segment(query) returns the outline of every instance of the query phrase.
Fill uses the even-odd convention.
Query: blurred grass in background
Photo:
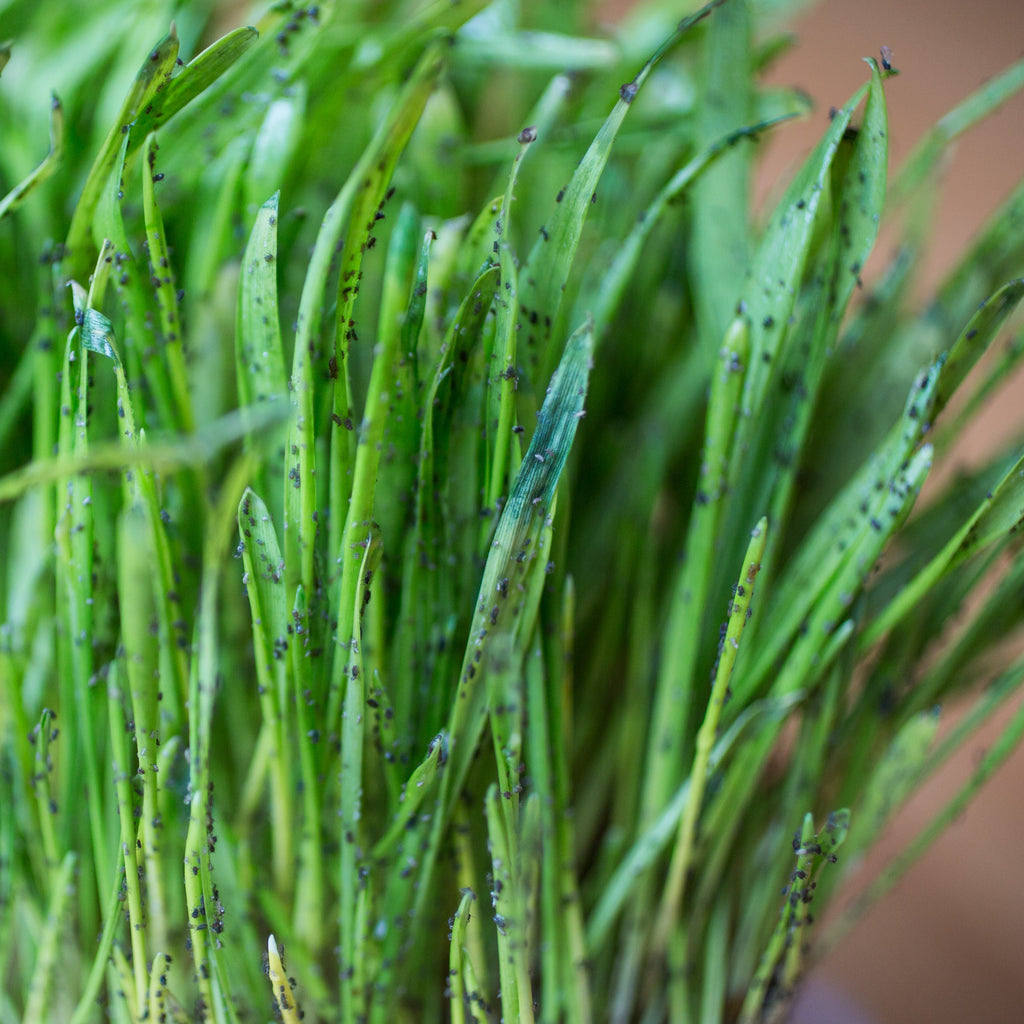
[[[757,74],[786,47],[786,3],[639,4],[609,39],[592,26],[590,4],[453,2],[282,5],[202,49],[214,12],[208,5],[6,3],[0,96],[0,289],[3,801],[0,805],[0,1021],[283,1018],[337,1020],[773,1020],[784,1013],[815,936],[810,921],[912,789],[1018,689],[1023,664],[1004,665],[954,732],[936,744],[937,706],[993,673],[986,656],[1020,624],[1024,479],[1018,445],[909,516],[925,476],[1019,359],[1011,343],[965,401],[942,413],[980,355],[1003,335],[1022,294],[1022,189],[1012,195],[923,310],[906,301],[917,256],[927,246],[935,159],[948,143],[1022,84],[1024,63],[1008,69],[941,122],[887,185],[886,75],[875,61],[763,224],[750,212],[749,181],[761,138],[807,106],[794,90],[760,88]],[[908,224],[902,247],[870,295],[859,290],[888,193]],[[1024,725],[1019,714],[906,864],[1008,754]]]

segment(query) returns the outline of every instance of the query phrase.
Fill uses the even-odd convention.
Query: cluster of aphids
[[[384,197],[379,203],[372,219],[366,225],[367,237],[360,250],[364,252],[375,247],[377,239],[372,233],[377,223],[385,219],[385,204],[395,195],[395,187],[391,186],[387,191]]]
[[[837,863],[838,857],[832,853],[826,855],[821,844],[816,842],[804,844],[801,840],[800,830],[796,830],[792,842],[793,849],[797,856],[824,856],[828,863]]]
[[[301,30],[303,21],[308,20],[310,24],[317,24],[319,16],[319,7],[314,5],[308,8],[295,11],[283,28],[275,37],[282,56],[287,56],[290,36]]]
[[[220,901],[218,890],[214,886],[214,899],[216,903],[215,911],[208,915],[205,898],[201,893],[198,904],[191,912],[191,918],[196,922],[194,926],[196,930],[203,931],[208,929],[216,935],[220,935],[224,929],[223,917],[225,909]]]

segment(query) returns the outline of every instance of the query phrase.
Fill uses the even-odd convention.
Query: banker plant
[[[988,358],[1024,292],[1024,187],[1013,193],[923,308],[909,300],[945,147],[1024,80],[1021,62],[941,120],[887,186],[889,56],[864,62],[864,85],[822,125],[822,139],[765,216],[750,207],[750,177],[763,138],[806,107],[798,92],[761,86],[757,75],[785,46],[782,2],[642,3],[613,32],[596,29],[589,3],[363,2],[282,5],[219,38],[205,3],[2,3],[0,298],[1,573],[0,1021],[344,1021],[779,1020],[811,955],[838,935],[810,925],[910,792],[1019,688],[1024,665],[989,658],[1019,623],[1024,582],[1016,530],[1024,513],[1024,465],[1017,445],[919,502],[928,474],[1019,360],[1016,341]],[[1010,751],[1024,725],[1019,712],[951,804],[895,867],[908,864]],[[903,241],[866,291],[861,273],[890,209]],[[966,693],[970,711],[939,740],[936,708]]]

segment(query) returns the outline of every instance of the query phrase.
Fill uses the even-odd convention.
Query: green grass
[[[1021,620],[1024,464],[1018,444],[917,505],[926,477],[1020,360],[1019,338],[1002,347],[1024,291],[1024,184],[1013,193],[922,309],[909,300],[937,186],[930,172],[945,146],[1023,84],[1022,61],[952,111],[887,182],[886,71],[868,58],[863,81],[768,215],[751,210],[749,183],[763,137],[806,111],[798,92],[761,87],[758,72],[785,47],[777,4],[730,0],[702,8],[649,0],[606,39],[595,32],[588,3],[328,3],[310,11],[284,2],[215,42],[207,4],[8,2],[0,61],[0,737],[0,1023],[106,1019],[396,1021],[779,1020],[812,957],[851,925],[849,914],[829,934],[810,924],[910,793],[1021,687],[1024,664],[992,661]],[[958,795],[868,895],[878,897],[1009,754],[1024,728],[1019,711]],[[903,246],[869,292],[859,286],[884,213],[905,223]],[[938,707],[968,696],[967,715],[937,740]]]

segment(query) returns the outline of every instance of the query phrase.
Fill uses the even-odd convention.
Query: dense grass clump
[[[1011,68],[935,127],[889,189],[906,226],[903,247],[868,295],[858,290],[887,197],[887,65],[874,62],[766,220],[751,213],[748,185],[762,137],[805,109],[798,93],[761,87],[758,72],[782,49],[777,2],[642,3],[611,39],[596,32],[587,2],[286,2],[218,39],[205,3],[6,3],[0,82],[0,461],[0,1021],[253,1020],[400,1021],[776,1020],[782,1015],[819,936],[809,923],[914,787],[1020,686],[1022,661],[993,678],[986,657],[1019,623],[1024,574],[1016,533],[1024,512],[1024,463],[1016,447],[915,509],[926,475],[1019,360],[1019,345],[981,363],[966,401],[949,402],[1014,312],[1024,290],[1024,186],[1012,195],[922,312],[906,299],[935,188],[929,171],[942,147],[1021,84],[1024,63]],[[1011,749],[1024,725],[1019,713],[954,802],[904,858],[910,861]],[[987,679],[958,728],[936,743],[937,707]],[[39,163],[49,89],[51,152]]]

